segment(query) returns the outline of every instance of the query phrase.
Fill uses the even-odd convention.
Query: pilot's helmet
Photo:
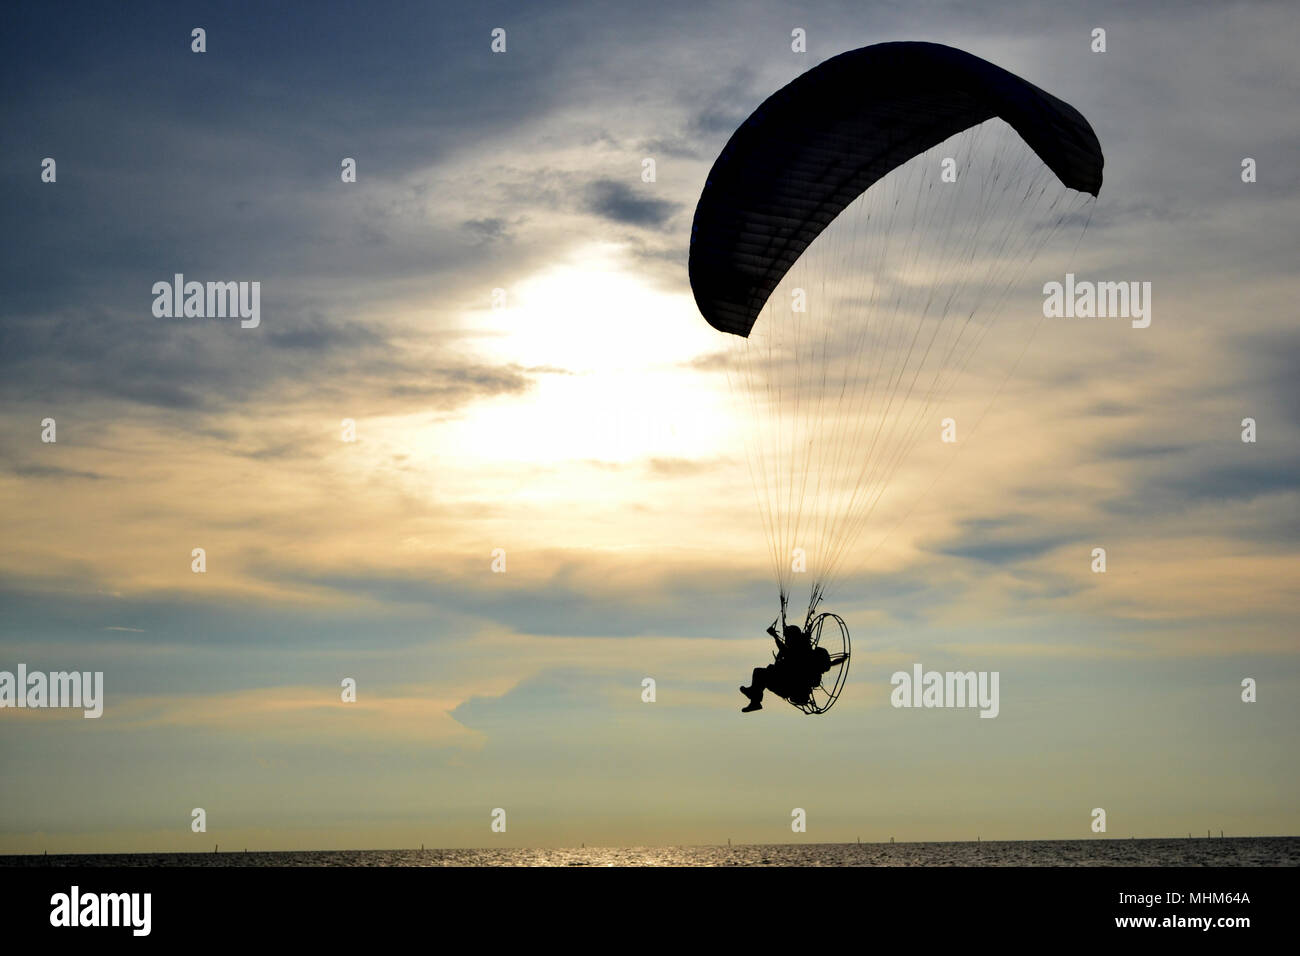
[[[805,636],[801,628],[796,625],[790,624],[786,624],[784,628],[785,640],[802,640]]]

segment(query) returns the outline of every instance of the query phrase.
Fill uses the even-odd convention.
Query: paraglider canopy
[[[1098,139],[1086,119],[1070,105],[1009,72],[963,51],[934,43],[893,41],[846,52],[815,67],[769,97],[735,132],[713,166],[695,212],[689,258],[690,281],[702,315],[717,330],[747,337],[769,296],[801,253],[857,197],[896,167],[955,134],[997,116],[1009,124],[1067,188],[1097,196],[1101,185],[1103,160]]]

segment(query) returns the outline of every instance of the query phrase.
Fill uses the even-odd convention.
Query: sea
[[[860,866],[871,867],[981,867],[1006,866],[1081,867],[1201,866],[1214,867],[1283,867],[1300,865],[1300,837],[1198,838],[1169,839],[1114,839],[1021,841],[795,844],[713,846],[447,849],[356,850],[28,855],[0,856],[0,866],[68,867],[121,866],[150,867],[497,867],[729,867]]]

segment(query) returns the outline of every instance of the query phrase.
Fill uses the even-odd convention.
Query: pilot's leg
[[[741,692],[750,698],[750,704],[741,711],[748,712],[762,708],[762,701],[764,690],[767,685],[767,668],[754,668],[750,687],[740,687]]]

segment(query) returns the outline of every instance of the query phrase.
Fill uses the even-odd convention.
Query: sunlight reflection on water
[[[968,842],[942,843],[762,845],[613,848],[508,849],[461,849],[134,854],[42,855],[0,857],[0,866],[330,866],[367,867],[463,866],[1097,866],[1300,866],[1300,837],[1262,838]]]

